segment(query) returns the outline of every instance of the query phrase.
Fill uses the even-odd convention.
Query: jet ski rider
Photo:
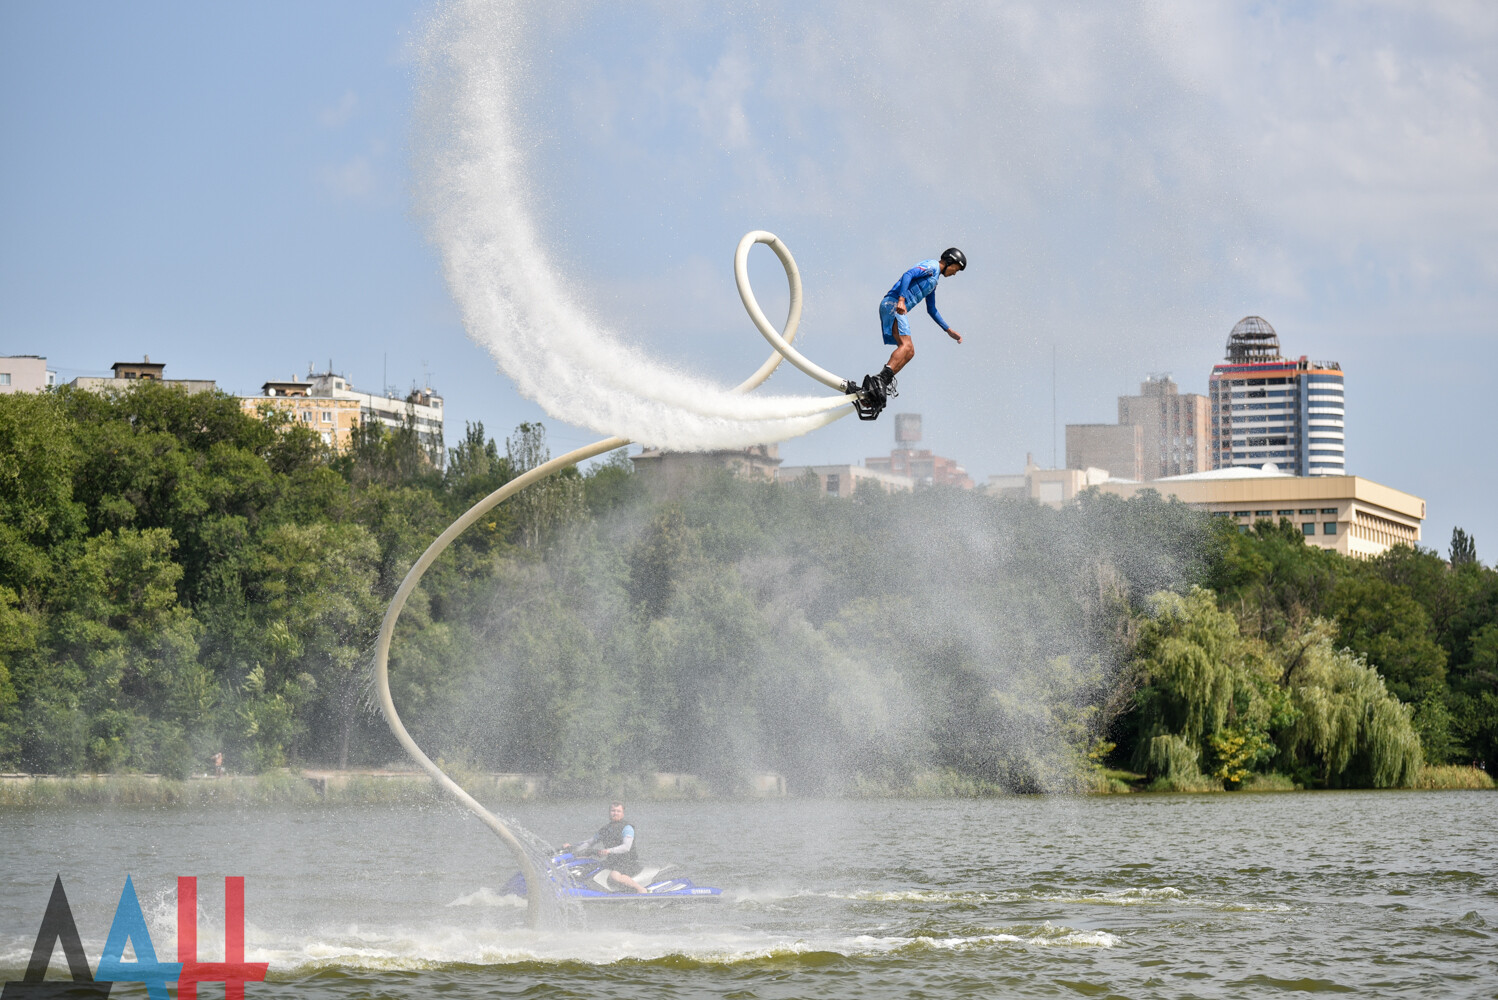
[[[624,822],[624,804],[615,800],[610,807],[610,821],[590,838],[577,845],[563,844],[562,849],[580,856],[590,853],[599,857],[610,871],[610,881],[642,894],[648,890],[633,878],[643,867],[635,852],[635,831],[632,825]]]

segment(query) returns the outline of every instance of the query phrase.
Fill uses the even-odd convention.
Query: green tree
[[[74,480],[80,457],[74,431],[60,398],[52,393],[16,393],[0,396],[0,585],[11,587],[18,596],[29,592],[39,596],[51,580],[55,559],[75,550],[74,544],[83,533],[86,509],[74,496]]]
[[[1383,676],[1391,693],[1411,705],[1444,690],[1447,654],[1434,640],[1434,630],[1427,612],[1406,590],[1386,581],[1371,569],[1360,568],[1342,575],[1324,607],[1338,622],[1338,642],[1366,658]]]
[[[508,503],[515,527],[518,544],[534,550],[561,528],[581,518],[585,512],[585,489],[582,478],[575,468],[568,468],[529,487],[512,497]],[[550,461],[551,456],[547,445],[544,424],[523,422],[506,442],[506,459],[516,477]]]
[[[1219,609],[1211,591],[1195,587],[1186,597],[1164,592],[1151,598],[1151,616],[1141,625],[1133,665],[1137,687],[1134,700],[1140,722],[1135,747],[1135,765],[1153,774],[1181,777],[1185,751],[1173,743],[1160,743],[1160,737],[1174,737],[1216,778],[1234,787],[1276,756],[1271,732],[1284,726],[1293,714],[1277,683],[1280,667],[1261,642],[1243,638],[1235,618]]]
[[[1389,694],[1378,672],[1347,650],[1336,650],[1329,634],[1322,634],[1306,649],[1290,672],[1289,687],[1296,717],[1281,741],[1286,756],[1313,774],[1319,784],[1332,787],[1397,787],[1411,785],[1423,761],[1419,739],[1411,722],[1410,710]]]
[[[89,722],[83,760],[77,757],[79,746],[60,744],[38,726],[30,727],[28,756],[67,771],[82,766],[100,770],[158,770],[182,776],[194,763],[187,740],[188,728],[209,708],[214,694],[210,677],[197,661],[199,626],[176,593],[182,570],[171,558],[176,545],[166,528],[126,529],[107,531],[88,540],[82,557],[70,567],[64,600],[53,620],[51,652],[63,665],[57,673],[68,680],[54,709],[81,711]],[[67,726],[64,735],[76,737],[77,729]],[[51,685],[39,684],[33,690],[45,690]]]
[[[258,696],[277,696],[298,715],[297,723],[278,726],[270,736],[268,723],[248,708],[255,732],[244,736],[260,736],[258,752],[267,760],[283,760],[290,756],[332,759],[347,767],[349,746],[359,709],[365,667],[384,607],[375,589],[379,551],[368,531],[358,524],[321,523],[309,525],[283,524],[263,534],[246,577],[246,596],[257,617],[255,633],[268,639],[241,653],[241,662],[251,662],[261,673],[249,688]]]
[[[1452,568],[1473,564],[1477,563],[1475,540],[1459,527],[1454,527],[1449,548],[1449,562]]]

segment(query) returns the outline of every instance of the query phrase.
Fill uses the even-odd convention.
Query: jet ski
[[[672,866],[646,867],[633,877],[648,891],[639,893],[612,883],[608,877],[610,869],[604,867],[598,858],[559,853],[550,860],[550,874],[563,897],[583,901],[646,901],[672,899],[718,900],[723,892],[720,888],[695,885],[690,879],[672,874]],[[524,897],[528,894],[524,873],[516,872],[503,886],[501,893]]]

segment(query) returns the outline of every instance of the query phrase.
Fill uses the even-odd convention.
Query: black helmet
[[[940,261],[943,265],[950,264],[955,264],[959,271],[965,270],[966,266],[966,258],[962,251],[954,247],[948,249],[941,254]]]

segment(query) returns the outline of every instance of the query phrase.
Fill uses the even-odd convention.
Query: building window
[[[1334,536],[1337,534],[1337,522],[1334,521],[1330,522],[1324,522],[1323,527],[1323,535]]]
[[[1276,513],[1277,516],[1293,516],[1295,511],[1287,509],[1282,510],[1277,510]]]
[[[303,422],[311,423],[313,419],[313,415],[311,411],[302,411],[299,416]]]
[[[1334,515],[1338,513],[1337,508],[1322,508],[1320,512],[1323,514],[1330,514]]]
[[[1241,510],[1235,512],[1235,516],[1240,517],[1248,517],[1250,513],[1248,510]]]
[[[1255,510],[1253,514],[1257,517],[1268,517],[1273,516],[1273,511],[1269,510]]]
[[[1314,516],[1319,512],[1314,507],[1309,509],[1299,509],[1298,514],[1303,516],[1306,515]]]
[[[840,476],[837,474],[829,474],[827,478],[827,493],[833,495],[838,495],[840,490]]]
[[[1243,534],[1248,534],[1250,530],[1249,526],[1245,525],[1239,525],[1238,528],[1239,532]]]
[[[11,385],[11,373],[7,372],[0,372],[0,385]]]
[[[1315,534],[1315,522],[1307,522],[1302,524],[1303,535],[1312,536]]]
[[[321,418],[323,423],[333,423],[334,419],[333,412],[325,410],[321,412]]]

